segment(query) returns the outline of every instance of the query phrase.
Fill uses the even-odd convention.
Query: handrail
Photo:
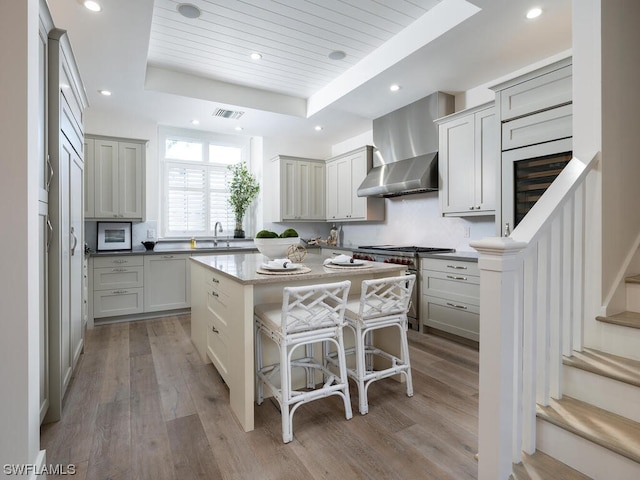
[[[586,164],[574,157],[531,209],[509,237],[493,237],[469,243],[479,252],[480,286],[480,370],[479,381],[478,480],[507,480],[512,473],[512,464],[522,461],[522,451],[533,454],[536,447],[536,403],[547,405],[551,397],[560,398],[562,355],[581,348],[584,300],[585,186],[587,177],[597,162],[598,154]]]

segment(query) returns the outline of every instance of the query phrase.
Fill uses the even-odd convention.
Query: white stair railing
[[[479,383],[478,480],[507,480],[512,472],[512,464],[522,461],[522,452],[535,453],[536,404],[549,405],[549,398],[561,398],[562,357],[582,348],[582,325],[584,292],[585,179],[597,161],[595,156],[588,164],[573,158],[512,233],[510,237],[494,237],[472,242],[471,246],[479,251],[480,285],[480,366]]]

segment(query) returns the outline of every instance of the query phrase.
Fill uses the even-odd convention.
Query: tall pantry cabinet
[[[63,399],[73,371],[83,347],[84,328],[83,321],[83,271],[84,249],[83,189],[84,151],[83,111],[87,106],[87,99],[71,49],[66,31],[54,28],[49,31],[44,47],[47,52],[47,120],[48,174],[48,199],[47,248],[42,249],[48,254],[47,294],[48,298],[47,322],[48,344],[48,409],[44,415],[44,422],[60,420]]]

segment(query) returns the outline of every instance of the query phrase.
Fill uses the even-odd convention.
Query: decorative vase
[[[245,238],[245,233],[243,229],[242,222],[242,218],[236,217],[236,223],[234,233],[234,238]]]

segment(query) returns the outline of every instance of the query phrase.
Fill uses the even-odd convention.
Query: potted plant
[[[244,238],[245,234],[242,226],[244,216],[249,206],[259,193],[260,187],[254,175],[250,173],[245,162],[241,162],[228,167],[232,175],[229,187],[230,196],[228,201],[234,212],[236,225],[235,224],[234,238]]]

